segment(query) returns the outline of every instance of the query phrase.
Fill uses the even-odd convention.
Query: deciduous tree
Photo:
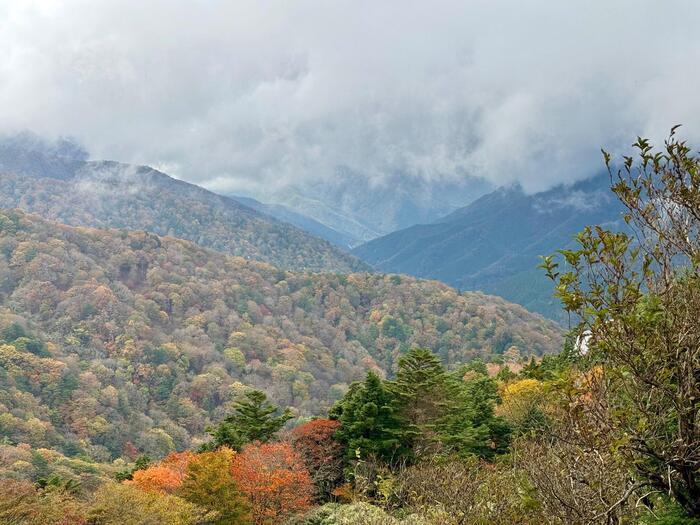
[[[109,525],[197,525],[210,522],[208,512],[194,504],[172,495],[151,491],[144,491],[132,485],[112,483],[106,483],[96,492],[88,514],[90,524]]]
[[[251,503],[253,522],[257,525],[279,523],[286,516],[305,511],[310,507],[314,491],[313,482],[299,454],[287,443],[270,443],[266,444],[254,443],[246,446],[241,453],[235,455],[232,462],[231,472],[239,488],[248,498]]]
[[[676,137],[674,128],[663,149],[655,152],[648,140],[639,138],[635,145],[638,157],[624,157],[621,170],[613,169],[609,153],[604,155],[610,171],[613,191],[627,209],[624,219],[627,224],[626,231],[610,231],[601,227],[587,228],[578,236],[576,249],[559,251],[560,260],[545,256],[543,265],[549,277],[555,281],[557,293],[565,308],[580,320],[575,333],[585,336],[589,346],[588,359],[600,366],[605,395],[594,414],[600,414],[600,426],[608,423],[620,451],[635,469],[640,479],[659,491],[670,493],[691,516],[700,518],[700,325],[700,160],[686,143]]]
[[[208,522],[214,525],[244,525],[250,522],[250,505],[246,497],[241,493],[231,473],[231,466],[236,453],[228,448],[222,447],[215,451],[202,453],[195,456],[188,462],[185,475],[181,485],[177,491],[177,495],[215,514]]]
[[[188,465],[194,456],[191,452],[183,452],[181,453],[173,453],[169,455],[160,462],[141,470],[137,470],[133,472],[132,479],[124,482],[126,484],[132,485],[142,490],[149,492],[172,493],[179,489],[185,476]]]
[[[319,418],[297,426],[290,434],[292,443],[295,449],[303,459],[316,487],[316,497],[320,500],[327,499],[335,487],[341,483],[343,475],[344,455],[343,447],[334,436],[340,425],[340,421]]]

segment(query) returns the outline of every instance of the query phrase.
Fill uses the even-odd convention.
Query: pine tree
[[[355,383],[342,401],[331,411],[331,416],[339,419],[341,425],[336,434],[336,438],[347,447],[347,459],[364,458],[372,456],[388,463],[410,455],[410,446],[413,435],[397,412],[395,397],[375,372],[369,371],[364,383]]]
[[[440,437],[438,433],[441,422],[456,409],[455,398],[456,386],[444,369],[439,358],[428,349],[414,348],[399,360],[396,380],[388,384],[395,397],[398,410],[416,436],[413,442],[414,452],[418,455],[428,451],[434,452],[439,445]]]
[[[292,416],[288,408],[281,413],[278,407],[268,402],[267,397],[262,391],[254,390],[245,393],[245,399],[234,404],[234,413],[226,417],[217,427],[208,430],[209,434],[213,437],[212,441],[202,446],[202,450],[213,450],[222,446],[227,446],[239,451],[245,444],[256,441],[264,443],[270,441]]]

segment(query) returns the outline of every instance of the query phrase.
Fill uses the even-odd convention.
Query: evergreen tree
[[[494,408],[498,398],[496,381],[488,377],[486,365],[477,359],[456,373],[447,373],[439,358],[428,349],[415,348],[400,359],[396,380],[389,385],[397,400],[397,406],[400,414],[407,424],[406,430],[414,432],[413,446],[415,455],[434,454],[441,450],[445,452],[490,457],[507,449],[509,429],[502,419],[495,416]]]
[[[453,390],[456,408],[450,411],[440,423],[438,429],[444,444],[453,451],[463,455],[476,455],[482,457],[491,457],[496,454],[506,452],[509,439],[510,430],[506,422],[502,418],[495,416],[495,406],[498,400],[498,392],[496,382],[485,374],[472,370],[467,367],[454,376],[460,387]]]
[[[214,450],[224,445],[239,451],[246,443],[257,441],[264,443],[270,441],[292,416],[288,408],[280,414],[279,407],[267,402],[267,397],[262,391],[254,390],[246,393],[244,400],[235,403],[234,413],[226,417],[217,427],[208,430],[209,434],[213,437],[212,441],[202,446],[202,450]]]
[[[347,448],[347,459],[364,458],[371,456],[388,462],[392,462],[410,454],[410,445],[413,435],[396,410],[396,398],[375,372],[368,372],[364,383],[354,383],[344,398],[331,412],[331,416],[336,418],[342,423],[336,434],[336,438]]]
[[[417,423],[434,418],[436,412],[445,407],[448,395],[448,377],[439,358],[428,349],[414,348],[399,360],[396,380],[391,384],[391,388],[405,413]]]
[[[203,444],[199,447],[198,452],[214,451],[221,447],[226,447],[240,451],[242,447],[247,443],[237,427],[226,418],[216,426],[207,428],[207,432],[212,436],[212,440]]]
[[[428,349],[414,348],[400,359],[396,380],[388,385],[396,398],[398,410],[416,436],[413,441],[414,452],[419,455],[436,447],[439,443],[438,426],[449,414],[458,408],[455,403],[456,386],[444,369],[439,358]]]

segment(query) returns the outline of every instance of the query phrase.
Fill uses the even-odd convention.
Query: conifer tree
[[[396,380],[391,384],[391,388],[403,410],[418,423],[426,419],[430,419],[436,416],[435,412],[444,409],[447,401],[448,391],[448,377],[439,358],[428,349],[416,348],[411,350],[399,360]]]
[[[363,458],[372,456],[390,463],[410,454],[410,443],[413,436],[406,424],[397,413],[395,397],[376,373],[369,371],[364,383],[354,383],[345,397],[331,412],[331,416],[336,418],[342,423],[336,434],[337,439],[347,447],[347,459]]]
[[[475,455],[487,458],[506,451],[509,440],[510,429],[503,419],[495,415],[495,406],[498,399],[497,383],[482,371],[480,367],[467,367],[453,376],[459,387],[453,390],[455,406],[439,424],[438,430],[445,446],[450,450],[462,455]]]
[[[239,451],[245,444],[256,441],[264,443],[270,441],[292,416],[288,408],[281,413],[279,407],[268,402],[267,397],[262,391],[253,390],[245,393],[245,399],[235,403],[234,413],[228,416],[216,427],[208,430],[214,440],[202,446],[202,450],[213,450],[222,446],[227,446]]]
[[[400,359],[396,380],[388,384],[395,396],[399,412],[416,436],[413,442],[414,450],[418,455],[429,450],[433,450],[440,440],[438,433],[440,424],[449,414],[458,409],[455,403],[457,387],[446,372],[439,358],[428,349],[414,348]]]

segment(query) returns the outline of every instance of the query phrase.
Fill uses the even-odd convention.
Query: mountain
[[[279,204],[269,204],[263,203],[253,198],[240,196],[232,196],[233,199],[248,207],[282,221],[293,225],[315,236],[326,240],[331,243],[344,249],[348,249],[353,246],[358,244],[357,239],[346,234],[336,231],[313,219]]]
[[[596,224],[619,225],[622,208],[609,189],[609,177],[605,174],[571,185],[562,185],[544,192],[528,195],[519,187],[501,188],[431,224],[417,225],[368,242],[354,249],[353,253],[381,270],[441,280],[460,289],[481,291],[503,297],[552,318],[561,317],[561,307],[552,296],[552,285],[537,267],[540,255],[546,255],[571,244],[575,235],[587,225]]]
[[[449,366],[480,357],[488,360],[514,345],[523,355],[555,352],[562,344],[562,331],[555,323],[501,299],[477,293],[458,293],[444,284],[407,277],[357,273],[351,275],[296,273],[206,249],[187,241],[149,233],[69,227],[15,210],[0,212],[0,440],[58,449],[69,455],[81,454],[96,461],[108,461],[130,449],[158,457],[175,448],[182,449],[201,443],[206,426],[221,419],[245,384],[265,390],[276,402],[294,407],[298,416],[321,414],[370,368],[391,374],[399,356],[412,347],[425,347],[437,352]]]
[[[110,161],[88,161],[86,153],[69,141],[49,143],[29,134],[0,139],[0,207],[22,209],[65,224],[99,227],[111,227],[146,230],[157,234],[177,236],[223,252],[273,264],[280,267],[298,270],[348,272],[368,269],[366,265],[344,251],[296,227],[254,210],[230,198],[214,194],[202,188],[170,177],[149,167],[124,164]]]
[[[261,193],[255,196],[265,202],[277,203],[311,218],[349,237],[363,242],[419,223],[431,222],[467,204],[494,188],[486,181],[474,177],[464,176],[453,179],[442,178],[433,180],[396,174],[374,181],[363,175],[347,169],[341,169],[333,178],[288,186]]]

